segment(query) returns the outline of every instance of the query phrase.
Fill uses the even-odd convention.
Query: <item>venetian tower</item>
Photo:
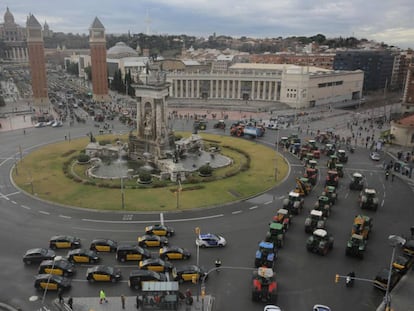
[[[42,26],[32,14],[30,14],[27,20],[26,26],[27,32],[27,41],[29,60],[31,72],[32,85],[32,89],[35,107],[39,108],[40,111],[49,109],[49,100],[47,90],[47,81],[45,61],[44,44],[42,32]]]
[[[89,38],[91,57],[91,63],[93,94],[93,99],[98,102],[109,102],[110,98],[108,92],[107,62],[106,59],[106,47],[105,28],[96,16],[89,30],[90,37]]]

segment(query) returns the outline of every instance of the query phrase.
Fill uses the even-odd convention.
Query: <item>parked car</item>
[[[379,153],[375,152],[371,152],[370,155],[371,160],[376,161],[380,161],[381,158]]]
[[[99,281],[110,282],[114,282],[118,281],[122,278],[121,271],[120,269],[109,266],[103,265],[99,265],[87,269],[86,275],[86,279],[90,282]]]
[[[73,249],[81,247],[81,243],[79,238],[73,236],[65,235],[61,235],[57,236],[53,236],[50,240],[49,243],[49,247],[52,249],[65,249],[69,248]]]
[[[149,251],[137,245],[135,245],[123,244],[118,246],[116,254],[116,259],[121,262],[130,261],[137,261],[144,260],[152,257]]]
[[[49,249],[43,248],[34,248],[26,251],[26,252],[23,256],[23,262],[26,264],[39,263],[43,261],[44,260],[50,260],[54,259],[56,255],[54,251]]]
[[[209,247],[223,247],[227,244],[225,238],[219,235],[210,233],[206,233],[208,234],[201,234],[197,237],[196,241],[196,245],[197,245],[202,248]]]
[[[34,286],[37,289],[41,290],[45,290],[47,289],[49,291],[54,290],[56,291],[60,289],[65,290],[69,289],[71,286],[71,279],[57,275],[51,274],[40,274],[35,277],[35,281]]]
[[[55,259],[53,260],[45,260],[40,263],[38,271],[39,274],[51,274],[63,276],[67,277],[68,276],[72,276],[75,272],[74,264],[64,258]]]
[[[101,239],[95,239],[91,242],[90,246],[90,250],[93,250],[97,252],[116,252],[117,248],[117,242],[113,240],[100,238]]]
[[[167,280],[167,278],[165,274],[149,270],[134,270],[130,272],[130,274],[128,282],[129,287],[135,289],[141,289],[142,287],[142,282],[154,281],[157,282],[163,282]]]

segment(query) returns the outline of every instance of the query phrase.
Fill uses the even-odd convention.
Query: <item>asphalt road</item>
[[[98,237],[107,237],[119,241],[136,241],[137,236],[142,234],[145,225],[159,221],[160,217],[164,218],[165,223],[175,228],[177,234],[170,239],[170,244],[188,248],[192,253],[192,258],[187,262],[176,262],[177,266],[189,263],[196,263],[195,227],[200,227],[203,232],[217,232],[226,237],[229,245],[222,249],[201,249],[199,259],[201,265],[208,269],[213,267],[214,260],[218,257],[222,260],[223,268],[220,273],[212,272],[206,284],[206,292],[215,296],[215,310],[262,310],[265,303],[252,303],[251,298],[251,272],[254,261],[254,255],[258,242],[264,238],[268,224],[276,210],[281,207],[283,198],[295,186],[294,178],[303,175],[303,167],[298,159],[288,153],[284,153],[291,164],[291,170],[287,180],[278,187],[249,200],[211,209],[163,214],[158,213],[146,214],[115,212],[96,212],[57,206],[53,204],[36,200],[15,188],[10,181],[9,172],[21,148],[23,155],[40,146],[62,140],[69,132],[72,139],[95,130],[92,123],[74,127],[29,129],[24,136],[20,131],[1,133],[0,166],[0,226],[2,234],[0,245],[2,255],[0,259],[0,300],[21,306],[25,311],[39,307],[39,302],[30,302],[29,297],[42,295],[33,288],[33,279],[38,267],[25,267],[20,259],[27,249],[35,247],[47,247],[49,238],[57,233],[77,235],[82,239],[83,246],[88,247],[91,240]],[[393,182],[384,180],[384,175],[380,166],[369,159],[367,150],[357,149],[356,153],[349,155],[350,161],[345,166],[346,176],[340,181],[339,198],[328,221],[327,229],[335,238],[333,250],[325,257],[306,252],[305,243],[308,235],[304,231],[304,219],[323,189],[321,181],[305,200],[305,210],[293,219],[293,224],[287,233],[284,247],[280,251],[275,270],[279,286],[278,305],[285,310],[310,310],[314,303],[328,304],[334,310],[374,310],[381,302],[383,294],[374,289],[369,282],[357,282],[353,289],[346,288],[344,282],[334,283],[335,273],[345,274],[352,270],[356,272],[357,277],[372,279],[379,270],[389,265],[391,251],[386,238],[391,234],[406,234],[414,216],[413,210],[407,207],[413,195],[408,186],[398,179]],[[355,171],[365,174],[369,186],[378,189],[380,200],[380,206],[377,212],[363,211],[374,218],[374,226],[364,261],[345,256],[345,246],[351,230],[353,217],[361,212],[357,203],[358,192],[348,191],[349,176]],[[130,264],[121,265],[117,263],[113,254],[103,254],[103,263],[121,266],[124,278],[121,284],[88,284],[85,279],[86,264],[79,266],[73,280],[73,287],[69,293],[72,297],[97,296],[102,287],[109,296],[134,295],[125,282],[130,270],[137,268]],[[276,138],[276,132],[268,131],[260,141],[272,147]],[[326,173],[325,165],[326,156],[319,161],[322,181]],[[182,289],[191,288],[193,293],[197,293],[196,285],[184,284]],[[47,293],[46,303],[57,297],[55,293]],[[181,129],[186,127],[183,121],[176,121],[175,127]],[[281,130],[280,136],[288,135],[289,130]],[[65,251],[58,251],[58,255],[66,255]]]

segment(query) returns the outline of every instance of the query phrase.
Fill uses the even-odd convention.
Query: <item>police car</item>
[[[223,247],[227,244],[225,238],[219,235],[210,233],[206,233],[208,234],[200,234],[196,240],[196,245],[203,248],[208,247]]]

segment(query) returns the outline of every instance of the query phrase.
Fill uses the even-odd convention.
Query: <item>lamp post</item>
[[[386,311],[390,310],[391,304],[390,286],[391,282],[392,271],[395,254],[396,247],[404,244],[406,240],[403,238],[399,236],[395,235],[389,235],[388,240],[393,249],[390,264],[387,283],[386,292],[384,298],[385,309]]]
[[[276,140],[275,145],[276,143],[276,148],[275,165],[275,181],[277,181],[278,175],[278,162],[277,158],[279,153],[279,137],[280,131],[279,133],[279,128],[276,129],[277,133]]]
[[[47,292],[51,277],[51,276],[53,273],[54,268],[55,266],[55,262],[62,259],[62,256],[58,256],[54,257],[51,270],[52,270],[51,273],[50,273],[48,278],[46,287],[43,294],[42,300],[42,304],[43,306],[44,302]]]

